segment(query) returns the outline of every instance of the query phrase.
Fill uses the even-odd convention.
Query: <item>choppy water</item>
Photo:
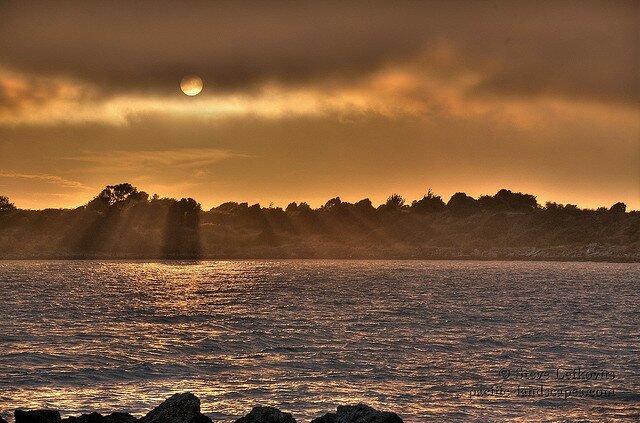
[[[298,420],[306,421],[334,408],[339,403],[365,402],[375,407],[398,412],[407,421],[487,421],[640,420],[640,264],[413,261],[227,261],[191,263],[0,261],[0,413],[7,419],[15,407],[60,409],[64,416],[94,410],[105,412],[119,410],[141,415],[174,392],[190,390],[201,397],[204,412],[215,419],[228,420],[239,417],[256,404],[273,405],[294,413]],[[545,387],[614,389],[614,396],[561,398],[515,396],[516,386],[538,387],[540,382],[519,379],[519,370],[581,369],[614,372],[615,379],[544,380]],[[507,395],[478,398],[471,395],[472,388],[510,389]],[[500,369],[510,369],[509,379],[502,379]]]

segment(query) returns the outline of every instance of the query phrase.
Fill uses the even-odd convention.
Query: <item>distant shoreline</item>
[[[370,259],[465,260],[640,262],[640,211],[627,212],[625,203],[617,203],[608,208],[589,210],[554,203],[538,204],[535,196],[502,189],[492,196],[470,197],[463,193],[454,194],[447,203],[439,196],[430,191],[422,198],[409,204],[398,194],[391,195],[385,204],[374,207],[367,198],[354,203],[342,202],[338,196],[314,210],[306,203],[291,203],[285,208],[228,202],[206,211],[192,198],[172,199],[149,195],[127,183],[107,187],[85,206],[70,210],[63,209],[34,211],[16,209],[5,197],[0,212],[0,259],[100,259],[145,260],[254,259]]]
[[[37,256],[29,257],[16,257],[6,256],[0,258],[0,262],[17,261],[103,261],[126,262],[193,262],[216,261],[323,261],[342,261],[440,261],[517,262],[534,262],[597,263],[640,263],[640,258],[636,257],[540,257],[514,256],[495,256],[490,257],[474,256],[440,256],[406,257],[402,256],[386,257],[377,256],[367,257],[349,257],[339,256],[317,257],[292,257],[270,256],[253,257],[243,256],[234,257],[222,256],[211,256],[195,258],[183,257],[168,258],[160,257],[110,257],[106,256],[86,257]]]

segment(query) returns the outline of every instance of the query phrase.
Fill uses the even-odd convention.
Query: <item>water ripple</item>
[[[271,404],[291,411],[304,421],[345,403],[364,401],[378,408],[397,411],[406,421],[586,421],[593,420],[630,421],[639,416],[640,380],[640,268],[639,264],[416,261],[298,261],[225,261],[193,263],[168,262],[34,261],[0,262],[0,413],[7,419],[16,407],[54,407],[66,414],[119,410],[142,414],[173,392],[189,390],[202,397],[203,411],[224,422],[238,417],[257,404]],[[617,390],[615,398],[471,398],[469,392],[474,386],[504,384],[496,374],[500,368],[604,368],[620,375],[606,386]]]

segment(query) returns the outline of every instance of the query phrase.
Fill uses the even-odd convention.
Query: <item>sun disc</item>
[[[188,96],[196,96],[202,91],[203,87],[203,82],[201,78],[195,75],[190,75],[192,76],[187,76],[182,79],[180,85],[182,92]]]

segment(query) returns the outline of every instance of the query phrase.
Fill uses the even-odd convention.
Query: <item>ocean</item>
[[[640,264],[533,262],[418,261],[247,260],[187,262],[70,261],[0,261],[0,415],[12,421],[14,408],[55,408],[64,416],[90,412],[127,411],[140,417],[174,392],[190,391],[201,397],[202,411],[216,421],[233,421],[257,405],[271,405],[292,413],[298,421],[307,421],[345,404],[363,402],[381,410],[397,412],[406,422],[460,421],[640,421]]]

